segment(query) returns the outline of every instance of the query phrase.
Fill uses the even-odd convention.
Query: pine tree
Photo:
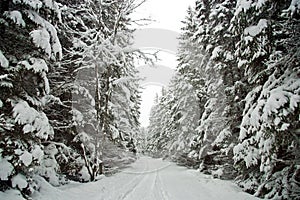
[[[1,141],[0,146],[1,150],[1,169],[4,170],[1,180],[1,188],[6,188],[11,187],[19,189],[23,195],[27,195],[33,192],[35,183],[31,179],[35,172],[40,173],[38,166],[43,165],[45,157],[49,152],[50,158],[55,152],[45,147],[44,142],[53,137],[54,133],[53,127],[44,111],[55,101],[55,97],[50,94],[49,79],[48,81],[47,74],[55,64],[62,56],[61,45],[54,24],[60,20],[60,15],[58,4],[54,1],[44,3],[39,1],[1,1],[1,14],[0,18],[1,28],[0,60],[1,65],[0,69],[1,79],[0,85],[1,89],[1,121],[0,125],[1,137]],[[48,180],[56,184],[59,180],[56,174],[49,173]],[[50,172],[55,171],[57,167],[54,161],[47,171]]]
[[[242,168],[243,176],[240,184],[243,185],[251,183],[251,187],[246,189],[253,192],[258,196],[267,198],[282,199],[289,199],[299,197],[299,185],[296,180],[299,179],[298,156],[291,152],[299,147],[299,137],[295,131],[299,125],[299,64],[297,64],[299,58],[298,49],[298,45],[299,33],[291,30],[299,27],[298,9],[296,2],[281,2],[256,2],[250,6],[242,9],[242,4],[237,7],[235,20],[239,21],[239,27],[243,19],[244,30],[241,34],[241,41],[237,44],[238,50],[237,54],[239,59],[240,67],[243,67],[249,85],[247,97],[245,99],[246,104],[243,112],[243,116],[239,138],[239,143],[234,149],[235,156],[234,157],[236,163]]]
[[[151,153],[154,157],[160,157],[165,155],[167,150],[168,141],[166,132],[166,128],[169,120],[170,119],[168,110],[165,102],[166,102],[167,98],[166,97],[166,92],[165,88],[162,88],[162,92],[160,98],[157,94],[157,96],[155,100],[154,105],[151,109],[149,120],[150,122],[147,130],[148,134],[148,138],[149,142],[147,144],[147,151]]]
[[[192,150],[195,157],[202,160],[201,167],[204,171],[207,167],[217,169],[215,165],[220,165],[220,160],[227,156],[232,146],[228,140],[232,133],[228,123],[229,117],[224,108],[230,109],[227,105],[227,97],[225,92],[227,88],[232,87],[236,79],[232,76],[234,65],[233,59],[232,44],[233,44],[231,35],[228,30],[233,13],[233,9],[235,5],[235,1],[197,1],[195,10],[194,19],[196,28],[191,29],[193,32],[192,36],[193,40],[185,39],[186,47],[182,46],[179,52],[188,52],[192,55],[199,55],[195,58],[189,57],[185,58],[183,63],[179,65],[179,69],[185,76],[192,74],[191,82],[198,92],[199,104],[199,112],[202,119],[199,119],[198,134],[194,139]],[[218,159],[218,153],[222,158]],[[211,169],[207,170],[210,174]],[[211,159],[214,154],[214,160]],[[183,32],[183,40],[185,34]],[[189,48],[193,46],[196,48]]]
[[[191,166],[195,166],[197,162],[193,162],[194,156],[189,155],[192,139],[197,133],[196,129],[198,124],[199,117],[199,112],[195,112],[198,108],[199,103],[196,90],[184,77],[180,75],[175,76],[174,81],[170,86],[170,91],[173,96],[173,104],[171,110],[173,127],[173,133],[171,141],[172,142],[170,150],[172,152],[172,156],[178,157],[178,162],[183,162],[179,160],[183,157],[186,157],[183,161],[185,165]]]

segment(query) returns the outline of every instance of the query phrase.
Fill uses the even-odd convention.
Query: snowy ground
[[[33,199],[44,200],[129,200],[184,200],[182,199],[191,200],[251,200],[256,198],[248,194],[243,192],[231,182],[210,178],[212,177],[201,174],[195,170],[189,170],[186,168],[177,166],[176,164],[161,160],[147,157],[141,157],[138,161],[132,164],[131,167],[126,169],[122,172],[109,177],[103,177],[100,181],[85,184],[75,183],[71,183],[62,187],[56,188],[46,186],[49,185],[45,182],[42,190],[33,197]]]

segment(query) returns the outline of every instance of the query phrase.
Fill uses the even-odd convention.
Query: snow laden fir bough
[[[0,108],[5,109],[6,104],[11,104],[12,108],[12,116],[8,117],[3,113],[1,113],[1,157],[1,167],[0,169],[1,181],[6,181],[10,180],[12,188],[17,188],[21,191],[26,188],[30,190],[34,190],[34,185],[29,186],[30,180],[27,173],[34,173],[38,172],[51,177],[55,177],[55,167],[51,169],[46,167],[50,165],[55,166],[54,156],[55,152],[50,153],[49,160],[45,159],[47,152],[39,143],[28,141],[28,145],[23,142],[27,141],[4,135],[2,131],[13,132],[16,126],[23,127],[17,131],[23,132],[24,136],[34,133],[31,137],[35,137],[39,140],[46,140],[54,136],[54,131],[46,115],[41,109],[46,106],[49,102],[55,99],[50,93],[49,81],[47,77],[48,70],[47,59],[32,56],[26,57],[28,55],[21,56],[24,60],[14,61],[12,65],[0,49],[1,77],[1,90],[13,90],[17,88],[19,83],[14,83],[16,77],[20,73],[32,73],[33,81],[39,81],[40,88],[36,88],[36,96],[31,96],[27,90],[23,91],[19,94],[8,96],[1,96],[1,103]],[[62,49],[57,34],[56,28],[50,23],[39,15],[38,11],[44,7],[54,11],[59,18],[60,13],[57,4],[51,1],[22,1],[14,0],[13,4],[18,5],[22,5],[28,9],[20,10],[5,11],[1,17],[1,23],[5,26],[12,22],[21,28],[26,28],[33,23],[39,28],[29,32],[30,40],[45,53],[46,58],[54,60],[62,58]],[[33,165],[40,165],[36,169],[32,168]],[[7,56],[11,58],[12,54]],[[35,86],[32,86],[33,91]],[[49,153],[52,150],[48,149]]]

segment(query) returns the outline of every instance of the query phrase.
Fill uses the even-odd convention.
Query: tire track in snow
[[[142,175],[144,174],[140,174],[125,184],[123,185],[115,191],[113,192],[118,195],[117,196],[113,195],[106,199],[109,200],[114,200],[119,199],[117,200],[122,200],[130,193],[132,189],[138,186],[136,185],[139,185],[145,177],[145,176]],[[145,165],[144,166],[142,170],[144,170],[142,171],[148,170],[149,162],[147,159],[147,164]],[[128,178],[129,177],[129,173],[127,173]],[[126,173],[125,174],[126,176]]]
[[[166,188],[161,179],[161,177],[159,173],[157,173],[158,185],[158,187],[161,193],[164,200],[167,200],[172,199],[170,195],[166,189]]]
[[[118,197],[118,200],[125,200],[127,199],[132,200],[128,197],[130,197],[130,195],[134,193],[138,187],[143,181],[144,180],[150,176],[148,175],[144,175],[141,180],[137,182],[132,186],[127,189],[125,193],[124,193]]]
[[[151,190],[153,198],[153,199],[160,200],[167,200],[171,199],[170,196],[167,191],[163,189],[164,187],[164,185],[161,180],[160,174],[161,170],[157,171],[156,170],[153,181],[151,185]]]
[[[155,190],[156,191],[157,176],[158,172],[156,172],[155,175],[154,179],[151,184],[151,188],[150,192],[151,190],[151,196],[154,198],[152,199],[157,199],[156,194]]]
[[[162,200],[168,200],[170,199],[168,193],[164,190],[162,189],[163,185],[159,174],[163,169],[165,169],[170,166],[170,164],[166,166],[165,166],[152,170],[148,171],[144,171],[143,176],[144,174],[144,177],[130,189],[129,187],[129,191],[128,191],[120,197],[120,199],[125,200],[132,200],[132,198],[137,199],[141,199]],[[144,190],[146,187],[147,189],[150,184],[150,190]],[[136,172],[137,175],[141,172]],[[148,166],[150,166],[149,163]]]
[[[132,181],[129,182],[134,184],[131,185],[131,184],[125,186],[125,187],[127,186],[126,191],[124,192],[120,195],[119,195],[117,199],[120,200],[126,200],[132,193],[136,191],[136,189],[143,181],[144,180],[150,175],[148,174],[146,174],[146,175],[142,173],[141,172],[138,176],[138,178],[136,178]],[[149,162],[147,159],[147,164],[145,168],[147,169],[143,169],[143,171],[148,170],[149,166]],[[135,181],[140,177],[142,178],[138,181]]]
[[[125,193],[122,191],[126,190],[127,192],[128,188],[129,187],[130,187],[129,190],[132,188],[130,186],[140,182],[143,178],[144,177],[138,176],[134,178],[127,183],[118,188],[116,191],[114,191],[115,194],[119,194]],[[107,198],[104,199],[106,200],[110,200],[123,199],[120,196],[120,195],[117,197],[114,195],[112,195]],[[139,179],[141,180],[138,180]]]

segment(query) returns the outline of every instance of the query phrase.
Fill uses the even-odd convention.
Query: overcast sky
[[[183,21],[185,17],[188,6],[193,6],[195,1],[196,0],[147,0],[143,5],[139,7],[133,17],[135,19],[150,18],[155,21],[142,28],[158,28],[165,29],[173,31],[180,33],[180,29],[182,25],[181,21]],[[152,83],[144,85],[144,89],[142,95],[141,115],[140,119],[141,125],[145,127],[149,125],[149,118],[150,110],[153,104],[155,95],[160,92],[161,88],[161,84]],[[157,62],[158,65],[162,65],[170,68],[174,70],[176,66],[176,57],[174,54],[165,52],[161,54],[160,58],[161,60]]]
[[[150,18],[157,21],[147,26],[149,27],[160,28],[168,29],[179,32],[182,25],[181,26],[181,21],[183,21],[186,15],[186,11],[187,11],[189,5],[193,6],[195,2],[195,0],[147,0],[143,5],[139,7],[134,15],[137,16],[141,16],[145,18],[151,17]]]

